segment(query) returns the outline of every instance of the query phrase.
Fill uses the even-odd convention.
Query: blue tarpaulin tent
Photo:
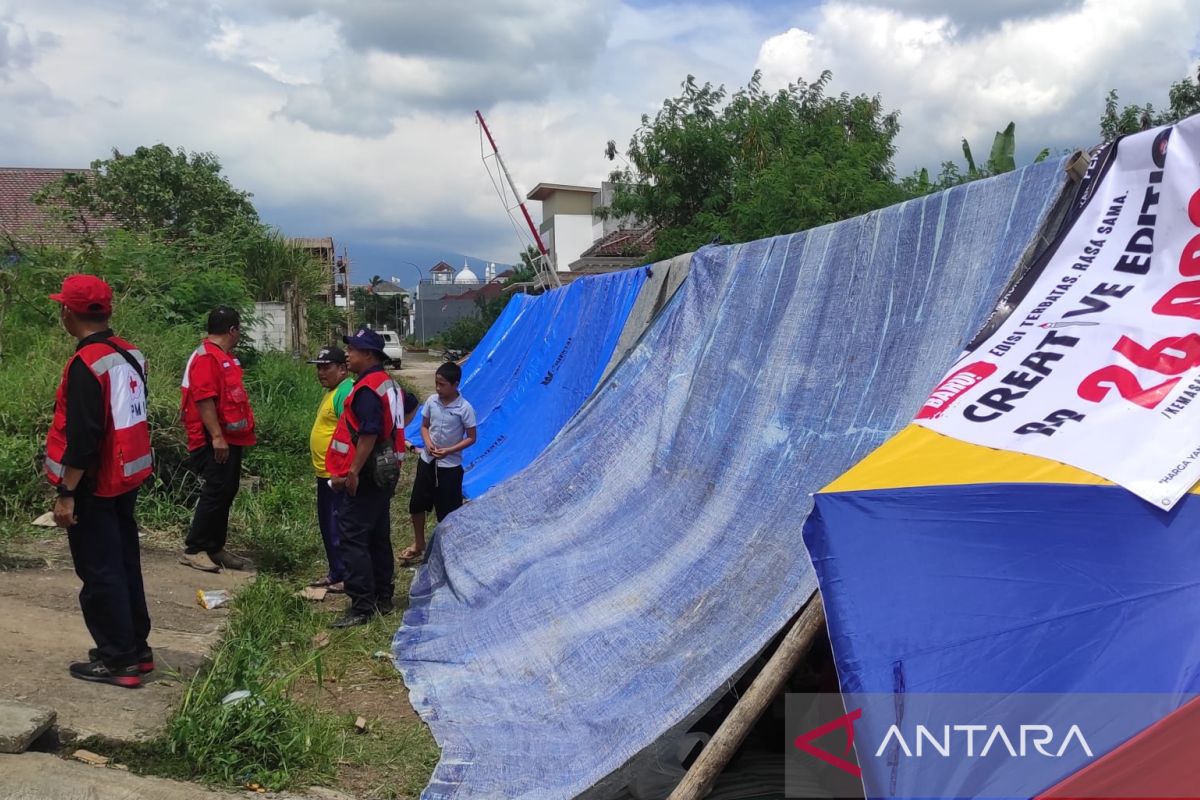
[[[799,533],[815,492],[906,424],[935,380],[982,324],[1017,265],[1034,246],[1064,182],[1061,164],[1045,163],[804,233],[741,245],[705,248],[694,255],[687,280],[635,348],[550,446],[524,470],[440,524],[427,565],[419,572],[393,651],[414,703],[443,750],[425,798],[566,798],[597,784],[692,712],[747,664],[814,592],[817,582]]]
[[[477,412],[478,442],[464,452],[464,493],[473,499],[526,466],[541,452],[594,390],[616,346],[627,319],[647,276],[644,268],[581,278],[566,286],[535,297],[515,296],[465,363],[460,390]],[[407,440],[421,447],[421,414],[406,429]]]

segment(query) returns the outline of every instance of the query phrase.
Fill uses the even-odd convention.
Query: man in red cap
[[[225,550],[230,509],[240,487],[240,473],[244,448],[256,444],[254,415],[244,386],[240,362],[233,352],[240,338],[240,315],[229,306],[219,306],[210,312],[207,322],[207,337],[187,361],[182,384],[182,417],[187,432],[189,453],[188,464],[201,476],[203,484],[180,562],[201,571],[219,572],[222,568],[244,570],[252,567],[248,560]]]
[[[65,279],[60,293],[49,296],[60,304],[60,319],[67,332],[79,341],[64,370],[55,399],[54,417],[47,439],[44,464],[47,477],[58,493],[53,512],[55,523],[66,530],[74,567],[83,584],[79,599],[85,623],[96,644],[86,661],[69,665],[71,676],[131,688],[141,685],[141,674],[155,669],[147,639],[151,627],[143,587],[135,507],[138,488],[152,473],[152,458],[148,423],[144,357],[132,344],[115,336],[108,323],[112,310],[112,290],[100,277],[73,274]]]

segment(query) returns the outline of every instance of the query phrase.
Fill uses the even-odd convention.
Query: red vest
[[[81,359],[97,378],[101,386],[105,409],[105,426],[97,464],[87,470],[87,476],[95,480],[95,495],[102,497],[115,497],[137,488],[152,474],[152,455],[148,422],[146,393],[141,377],[119,352],[100,341],[84,346],[67,362],[57,391],[53,421],[47,439],[44,467],[49,481],[55,486],[62,482],[65,471],[62,461],[66,452],[66,401],[69,369],[75,359]],[[145,372],[145,358],[130,343],[114,336],[110,341],[129,352]]]
[[[397,458],[402,458],[404,453],[403,394],[398,384],[381,370],[359,379],[346,399],[326,455],[326,469],[334,477],[345,477],[353,464],[359,427],[359,422],[353,411],[353,399],[359,391],[373,391],[381,398],[383,407],[383,430],[380,436],[383,440],[391,439]]]
[[[207,355],[215,359],[219,372],[218,394],[215,400],[217,417],[223,434],[228,444],[246,446],[256,444],[255,421],[248,397],[243,384],[243,372],[239,360],[206,338],[189,358],[185,367],[181,389],[181,412],[189,437],[188,449],[194,450],[202,446],[206,438],[196,401],[192,399],[190,388],[190,373],[194,359]]]

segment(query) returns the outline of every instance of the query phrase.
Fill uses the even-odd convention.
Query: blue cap
[[[356,333],[351,336],[343,336],[343,342],[356,349],[363,350],[369,350],[383,353],[385,349],[385,343],[382,337],[376,332],[365,327],[359,329]]]

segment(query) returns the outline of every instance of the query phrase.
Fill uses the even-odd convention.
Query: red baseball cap
[[[86,314],[112,314],[112,289],[103,279],[96,276],[83,274],[74,274],[65,278],[60,293],[49,295],[51,299],[65,306],[73,312]]]

